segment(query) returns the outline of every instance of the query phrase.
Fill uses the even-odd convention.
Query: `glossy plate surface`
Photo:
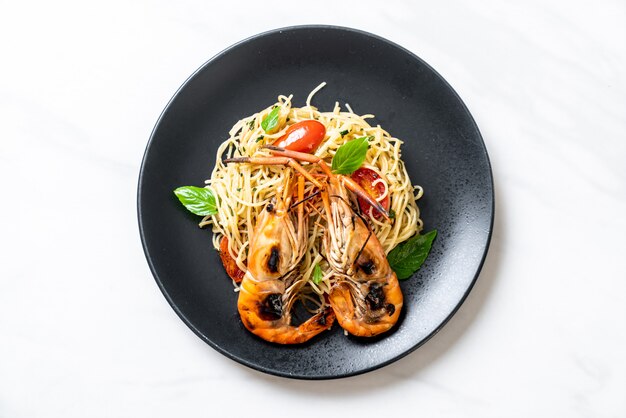
[[[301,26],[267,32],[243,41],[227,49],[206,63],[185,82],[168,104],[157,123],[147,146],[139,177],[138,196],[139,227],[145,254],[156,281],[170,304],[185,323],[202,339],[221,353],[245,365],[270,374],[303,379],[327,379],[359,374],[381,367],[406,355],[418,347],[443,326],[463,302],[477,277],[487,252],[493,224],[494,201],[492,175],[487,153],[478,129],[465,105],[446,81],[421,59],[399,46],[372,34],[345,28],[322,26]],[[211,231],[198,229],[198,217],[187,212],[171,192],[180,185],[203,185],[214,165],[217,148],[235,122],[274,103],[279,94],[294,95],[293,106],[303,106],[309,92],[324,80],[328,85],[315,95],[312,103],[323,111],[332,109],[336,101],[350,104],[357,114],[375,114],[377,122],[392,135],[405,141],[402,154],[412,181],[425,189],[425,196],[418,202],[426,232],[436,228],[439,232],[425,265],[411,278],[400,283],[406,300],[398,328],[383,338],[365,340],[345,336],[338,326],[302,346],[277,346],[258,339],[243,327],[236,309],[236,294],[211,243]]]

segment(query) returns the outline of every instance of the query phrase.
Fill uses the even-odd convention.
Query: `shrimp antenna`
[[[290,210],[299,205],[311,199],[322,192],[319,190],[315,192],[306,197],[301,200],[294,203],[290,206]]]

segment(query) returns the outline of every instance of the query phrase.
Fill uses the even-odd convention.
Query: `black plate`
[[[477,126],[462,101],[446,81],[421,59],[399,46],[372,34],[346,28],[323,26],[303,26],[271,31],[240,42],[208,61],[185,82],[168,104],[157,123],[147,146],[139,176],[138,195],[139,226],[146,257],[156,280],[167,300],[182,319],[198,336],[221,353],[245,365],[270,374],[303,379],[323,379],[349,376],[373,370],[401,358],[418,347],[441,328],[465,299],[478,275],[487,251],[493,224],[494,200],[491,170],[486,150]],[[217,145],[228,137],[227,133],[236,121],[274,103],[279,94],[294,94],[294,106],[303,106],[309,92],[323,80],[329,84],[314,97],[313,104],[322,110],[330,110],[336,101],[350,104],[356,112],[374,114],[378,123],[393,135],[404,140],[403,157],[413,182],[423,185],[426,193],[419,203],[426,231],[437,228],[439,234],[424,267],[411,278],[401,283],[405,298],[404,312],[395,331],[383,338],[368,340],[346,337],[338,326],[302,346],[278,346],[260,340],[245,330],[237,314],[235,293],[211,244],[211,231],[198,229],[199,218],[187,212],[171,192],[180,185],[203,185],[213,168]]]

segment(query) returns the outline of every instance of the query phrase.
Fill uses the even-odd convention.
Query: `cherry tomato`
[[[380,182],[374,185],[373,184],[375,181],[382,178],[375,171],[365,167],[361,167],[351,174],[351,178],[361,186],[369,195],[375,199],[377,199],[384,194],[386,188],[384,184]],[[358,202],[362,213],[368,214],[369,216],[371,205],[364,199],[358,196]],[[389,193],[380,203],[385,210],[389,210],[390,202]],[[376,209],[372,207],[372,213],[376,219],[380,219],[383,215]]]
[[[227,273],[236,283],[240,283],[242,280],[245,274],[238,266],[236,262],[232,257],[229,252],[228,247],[229,242],[227,237],[224,236],[220,242],[220,250],[219,254],[222,262]]]
[[[324,139],[326,132],[325,126],[321,123],[315,120],[306,120],[294,124],[289,127],[284,135],[276,140],[273,145],[293,151],[312,153]]]

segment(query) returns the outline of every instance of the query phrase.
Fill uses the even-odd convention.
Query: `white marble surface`
[[[125,417],[216,416],[218,412],[293,414],[303,417],[329,415],[455,417],[625,417],[626,407],[626,4],[622,1],[591,2],[497,1],[412,2],[408,1],[226,2],[86,2],[61,0],[57,2],[0,2],[0,183],[3,193],[0,213],[0,417]],[[136,219],[136,184],[143,151],[155,120],[177,87],[203,62],[232,43],[267,29],[305,23],[325,23],[361,28],[401,44],[430,63],[452,84],[472,112],[483,134],[493,165],[497,197],[495,231],[483,273],[466,303],[446,327],[422,348],[392,365],[366,375],[335,381],[296,381],[264,375],[233,362],[204,344],[175,315],[153,281],[141,248]]]

